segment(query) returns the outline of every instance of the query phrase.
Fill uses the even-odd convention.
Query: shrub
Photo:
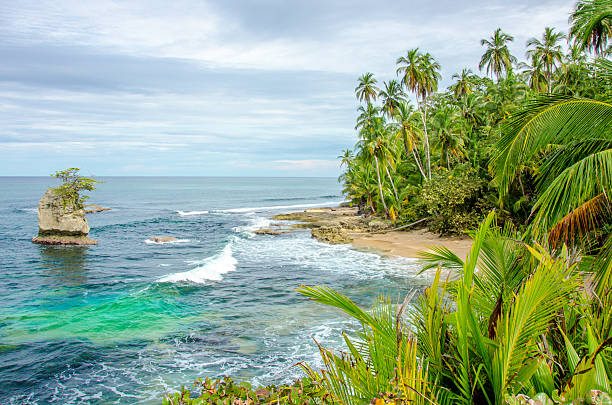
[[[185,405],[208,404],[231,405],[252,405],[273,403],[302,405],[315,404],[329,404],[333,403],[327,392],[322,388],[318,382],[308,378],[297,380],[290,386],[271,386],[253,388],[248,382],[235,383],[230,377],[214,380],[207,377],[205,380],[198,379],[194,382],[192,391],[182,387],[181,391],[173,394],[167,395],[163,402],[164,405]]]
[[[85,200],[90,197],[82,193],[82,191],[91,191],[95,189],[95,184],[102,182],[100,181],[85,177],[79,175],[79,168],[70,168],[65,170],[57,172],[51,176],[61,179],[64,182],[58,187],[54,188],[55,193],[59,195],[63,198],[65,206],[69,204],[73,205],[77,209],[82,209]]]
[[[486,183],[471,170],[460,167],[452,172],[442,170],[433,175],[432,179],[424,185],[418,198],[417,202],[427,214],[432,217],[429,228],[434,232],[441,234],[460,234],[467,230],[474,229],[483,218],[490,207],[484,198]]]

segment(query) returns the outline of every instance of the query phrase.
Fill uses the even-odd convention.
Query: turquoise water
[[[326,346],[341,347],[339,331],[353,328],[353,324],[338,311],[308,302],[293,291],[300,285],[324,284],[336,288],[365,305],[380,291],[396,296],[427,281],[413,275],[418,266],[412,260],[385,258],[344,245],[333,246],[317,243],[306,231],[277,236],[255,235],[251,231],[269,223],[272,214],[342,202],[338,181],[326,178],[114,178],[104,178],[90,201],[113,210],[89,215],[90,234],[100,245],[87,247],[46,247],[30,243],[37,230],[36,203],[47,187],[57,184],[52,178],[0,178],[0,244],[2,248],[0,282],[0,403],[76,404],[81,403],[159,403],[164,393],[189,384],[197,377],[230,375],[259,384],[286,382],[302,374],[296,363],[304,360],[320,366],[313,338]],[[146,243],[149,236],[174,236],[180,241],[166,244]]]

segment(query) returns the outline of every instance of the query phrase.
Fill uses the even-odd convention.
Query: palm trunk
[[[397,202],[399,202],[399,199],[396,188],[387,166],[385,164],[385,169],[388,177],[391,183],[394,193],[395,197]]]
[[[379,191],[381,199],[385,212],[385,213],[388,217],[389,214],[384,197],[381,180],[380,173],[379,164],[377,156],[374,156],[376,165],[376,169],[378,182]]]
[[[427,180],[427,177],[424,172],[421,164],[413,148],[411,151],[414,158],[416,164],[419,170],[423,177]],[[405,131],[404,134],[403,140],[404,146],[404,147],[407,157],[409,153],[409,149],[407,143],[407,135]]]
[[[423,97],[423,104],[424,106],[422,110],[423,114],[421,114],[422,123],[423,123],[425,143],[426,147],[426,159],[427,175],[427,179],[431,180],[431,172],[430,151],[429,142],[427,128],[426,120],[427,112],[427,107],[425,101],[425,97]],[[421,111],[421,104],[419,101],[419,96],[416,97],[417,102],[417,106]]]
[[[427,177],[424,172],[421,164],[414,150],[413,148],[412,153],[418,168],[424,179],[427,180]]]

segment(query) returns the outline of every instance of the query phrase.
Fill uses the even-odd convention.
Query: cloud
[[[277,160],[273,161],[277,166],[278,169],[293,171],[306,172],[315,171],[326,171],[330,169],[334,169],[338,167],[338,161],[334,160],[306,159],[301,160]]]
[[[489,36],[498,25],[517,38],[511,49],[519,57],[524,56],[524,42],[550,25],[566,29],[568,13],[574,1],[521,0],[510,3],[498,0],[488,2],[439,0],[427,3],[383,1],[375,7],[363,0],[301,1],[270,0],[255,2],[236,0],[214,1],[178,0],[173,2],[136,0],[130,1],[26,0],[3,3],[0,18],[0,149],[0,174],[45,174],[66,166],[90,167],[101,174],[143,174],[142,167],[163,167],[168,174],[237,175],[314,173],[335,176],[340,172],[335,159],[340,150],[353,146],[356,102],[353,92],[357,75],[372,70],[381,81],[395,77],[395,60],[409,48],[418,47],[432,53],[443,64],[443,85],[449,85],[451,75],[466,66],[475,70],[482,51],[478,40]]]

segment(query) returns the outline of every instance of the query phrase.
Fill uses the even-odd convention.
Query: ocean
[[[348,245],[326,245],[311,238],[308,230],[280,235],[255,235],[252,231],[268,224],[275,213],[296,211],[311,207],[336,205],[343,201],[338,181],[328,178],[106,177],[87,201],[112,210],[88,215],[90,234],[100,245],[85,247],[59,247],[35,245],[29,240],[37,234],[37,203],[47,187],[59,184],[51,177],[0,177],[0,404],[34,404],[161,403],[164,394],[191,385],[195,378],[228,376],[257,384],[286,383],[303,374],[295,364],[303,360],[318,368],[321,364],[314,340],[327,347],[342,348],[341,330],[353,331],[356,325],[339,311],[308,301],[294,291],[299,285],[328,285],[367,307],[377,294],[383,293],[398,299],[410,290],[426,286],[426,277],[415,275],[419,267],[415,260],[383,257],[372,252],[355,250]],[[176,243],[152,244],[147,239],[154,236],[178,237]]]

